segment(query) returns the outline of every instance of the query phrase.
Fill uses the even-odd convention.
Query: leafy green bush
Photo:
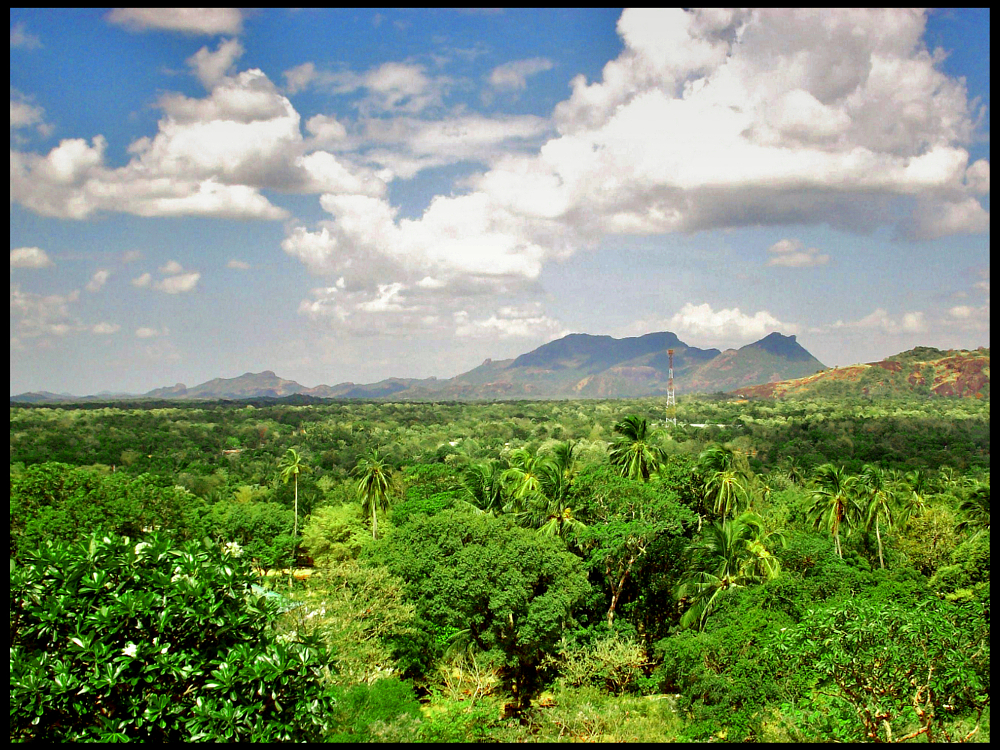
[[[147,475],[105,474],[90,469],[49,462],[31,466],[19,473],[10,474],[10,555],[17,558],[25,551],[34,551],[46,540],[72,541],[83,535],[94,533],[120,534],[136,537],[152,527],[168,531],[181,538],[192,538],[200,529],[195,517],[199,500],[164,478]]]
[[[292,535],[293,525],[293,512],[280,504],[259,502],[241,503],[222,501],[213,505],[206,517],[206,525],[211,536],[221,543],[235,542],[243,548],[244,555],[264,570],[285,568],[292,563],[295,541]]]
[[[353,558],[329,565],[311,576],[305,588],[291,594],[298,605],[283,616],[281,625],[287,629],[316,636],[331,647],[336,682],[342,686],[362,682],[369,683],[391,675],[405,666],[392,657],[397,641],[410,641],[418,631],[415,625],[414,606],[401,596],[403,582],[390,574],[385,567],[363,563]]]
[[[973,598],[974,592],[982,589],[989,584],[991,564],[991,542],[990,535],[986,533],[979,533],[958,545],[951,553],[951,564],[940,567],[929,583],[930,588],[944,594],[949,599]]]
[[[304,525],[302,535],[302,545],[317,568],[321,568],[341,562],[357,558],[363,546],[371,537],[361,516],[358,504],[350,504],[324,506],[313,512]]]
[[[332,702],[319,649],[314,641],[279,638],[270,627],[276,616],[276,606],[252,591],[254,578],[246,562],[207,542],[174,547],[168,537],[157,534],[137,543],[121,537],[92,538],[89,543],[49,543],[10,569],[10,735],[12,740],[67,741],[286,741],[319,740],[328,728]]]
[[[764,648],[789,669],[804,668],[816,675],[816,693],[835,697],[836,712],[811,710],[805,699],[786,709],[792,721],[811,739],[842,741],[898,741],[926,734],[929,741],[958,739],[955,720],[973,715],[978,718],[972,731],[964,726],[965,739],[973,738],[990,700],[990,644],[988,600],[955,605],[930,598],[916,605],[876,595],[809,612],[801,623],[780,633]]]
[[[632,637],[615,631],[606,631],[589,644],[574,643],[564,636],[556,650],[556,655],[547,657],[543,664],[556,666],[560,672],[559,683],[569,687],[593,686],[600,687],[614,694],[620,694],[636,686],[648,661],[644,647]]]
[[[328,738],[335,742],[398,742],[413,741],[420,723],[420,707],[409,682],[393,678],[383,678],[370,684],[359,684],[346,688],[335,688],[336,703],[332,718],[338,730]]]
[[[613,742],[647,743],[679,741],[683,722],[676,709],[676,699],[670,695],[634,696],[612,696],[597,687],[582,687],[562,690],[555,694],[545,707],[533,712],[531,718],[535,741],[572,742]]]
[[[417,515],[421,514],[432,515],[453,507],[455,499],[461,492],[452,490],[433,494],[432,496],[407,499],[393,507],[391,518],[394,525],[401,526]]]
[[[500,717],[500,707],[496,701],[467,699],[462,701],[435,702],[430,705],[426,718],[422,721],[419,737],[421,741],[431,743],[460,743],[494,741],[505,742],[517,738],[517,731],[512,738],[510,729]]]

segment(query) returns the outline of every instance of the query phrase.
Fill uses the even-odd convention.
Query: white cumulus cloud
[[[272,204],[260,191],[266,189],[294,193],[330,193],[347,192],[376,196],[384,194],[387,184],[375,171],[318,149],[303,139],[299,114],[260,69],[230,73],[243,48],[236,40],[222,40],[214,50],[202,48],[188,62],[209,90],[206,96],[198,99],[175,93],[162,94],[157,103],[163,113],[154,136],[140,138],[127,147],[132,159],[123,167],[111,168],[105,164],[106,140],[102,137],[66,139],[45,155],[11,149],[11,199],[40,214],[82,220],[97,211],[118,211],[144,216],[211,216],[224,218],[276,220],[289,217],[286,211]]]
[[[12,339],[33,338],[41,336],[64,336],[68,334],[87,330],[88,326],[84,324],[72,313],[71,308],[79,299],[79,291],[75,290],[65,295],[52,294],[46,295],[22,291],[19,285],[13,283],[10,288],[10,314],[12,333]]]
[[[207,47],[203,47],[190,58],[187,62],[206,89],[210,90],[220,83],[231,73],[237,59],[243,55],[244,49],[238,40],[231,39],[221,42],[216,50],[212,51]]]
[[[493,338],[506,339],[513,338],[540,339],[546,341],[557,339],[570,333],[559,321],[543,314],[541,306],[537,303],[521,306],[509,306],[501,307],[487,318],[475,319],[465,310],[456,311],[453,315],[453,321],[455,325],[455,336],[463,338]]]
[[[177,294],[190,292],[195,289],[201,276],[200,272],[188,272],[167,277],[154,283],[153,287],[158,290],[170,294]]]
[[[30,268],[34,269],[50,267],[55,265],[44,249],[32,246],[16,248],[10,251],[10,265],[11,269],[18,268]]]
[[[177,261],[172,259],[159,268],[160,273],[171,275],[183,272],[183,266]]]
[[[707,303],[698,304],[687,303],[661,326],[647,327],[646,330],[669,330],[683,338],[689,336],[696,346],[715,345],[733,345],[747,343],[762,338],[772,332],[780,332],[788,335],[799,331],[797,325],[779,320],[765,309],[751,314],[743,313],[738,307],[715,310]]]
[[[95,272],[85,287],[88,292],[97,292],[101,290],[110,276],[110,271],[102,269]]]

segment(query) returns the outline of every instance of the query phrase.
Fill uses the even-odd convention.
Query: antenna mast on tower
[[[673,365],[673,359],[674,349],[668,349],[669,363],[666,411],[666,422],[676,427],[676,406],[674,386]]]

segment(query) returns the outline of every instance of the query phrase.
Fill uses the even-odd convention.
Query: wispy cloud
[[[114,324],[105,322],[101,322],[92,326],[91,331],[96,334],[101,335],[110,335],[118,332],[122,327],[118,324]]]
[[[10,49],[39,49],[42,45],[40,39],[37,35],[28,32],[26,26],[23,22],[19,22],[10,28]]]
[[[157,31],[171,31],[198,35],[241,34],[243,25],[243,12],[238,8],[115,8],[107,16],[108,22],[134,32]]]
[[[800,268],[819,266],[829,264],[830,256],[821,252],[815,247],[804,248],[801,242],[797,239],[782,239],[768,248],[769,258],[767,265]]]
[[[499,89],[516,90],[522,90],[526,88],[528,78],[539,73],[547,71],[554,67],[553,62],[547,58],[541,57],[535,57],[505,63],[493,69],[488,79],[492,86]]]

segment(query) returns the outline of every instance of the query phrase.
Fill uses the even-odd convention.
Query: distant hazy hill
[[[305,392],[306,388],[294,381],[279,378],[272,370],[259,373],[247,373],[234,378],[216,378],[189,389],[180,383],[172,387],[156,389],[145,394],[149,398],[223,399],[234,399],[264,397],[281,397]]]
[[[754,385],[810,375],[825,369],[824,365],[797,342],[795,336],[784,336],[778,333],[773,333],[758,341],[735,350],[727,350],[703,365],[690,375],[688,390],[706,392],[727,391],[747,385]]]
[[[357,384],[350,382],[343,383],[333,386],[322,385],[312,388],[304,389],[301,393],[319,398],[352,399],[372,399],[387,398],[408,389],[415,384],[434,383],[436,379],[432,378],[424,380],[404,378],[390,378],[371,384]]]
[[[813,373],[825,367],[790,337],[776,333],[738,350],[699,349],[682,342],[674,333],[660,332],[624,339],[584,334],[572,334],[512,359],[499,361],[487,360],[477,368],[450,379],[418,382],[394,394],[393,398],[404,400],[440,399],[445,400],[597,398],[620,398],[658,395],[666,393],[669,366],[668,349],[674,349],[675,388],[678,393],[697,391],[712,392],[731,389],[740,384],[755,384]]]
[[[344,383],[307,388],[294,381],[281,379],[273,372],[249,373],[233,378],[217,378],[190,388],[181,383],[149,391],[140,398],[153,399],[243,399],[292,396],[337,399],[470,400],[593,398],[623,398],[666,394],[669,366],[668,349],[673,349],[675,385],[677,393],[730,391],[738,387],[805,376],[825,367],[796,342],[795,337],[773,333],[759,341],[736,350],[700,349],[682,342],[674,333],[660,332],[632,338],[571,334],[512,359],[495,361],[489,359],[474,369],[450,379],[423,379],[391,378],[371,384]],[[22,394],[11,401],[40,402],[74,398],[52,394]]]
[[[37,392],[26,392],[10,398],[11,402],[28,403],[40,403],[72,400],[76,398],[68,394],[58,394],[46,391],[39,391]]]
[[[990,398],[990,348],[945,351],[929,347],[917,347],[877,362],[835,368],[806,377],[734,389],[738,395],[749,398],[774,397],[842,396],[849,395],[872,396],[899,396],[913,394],[982,398]]]

